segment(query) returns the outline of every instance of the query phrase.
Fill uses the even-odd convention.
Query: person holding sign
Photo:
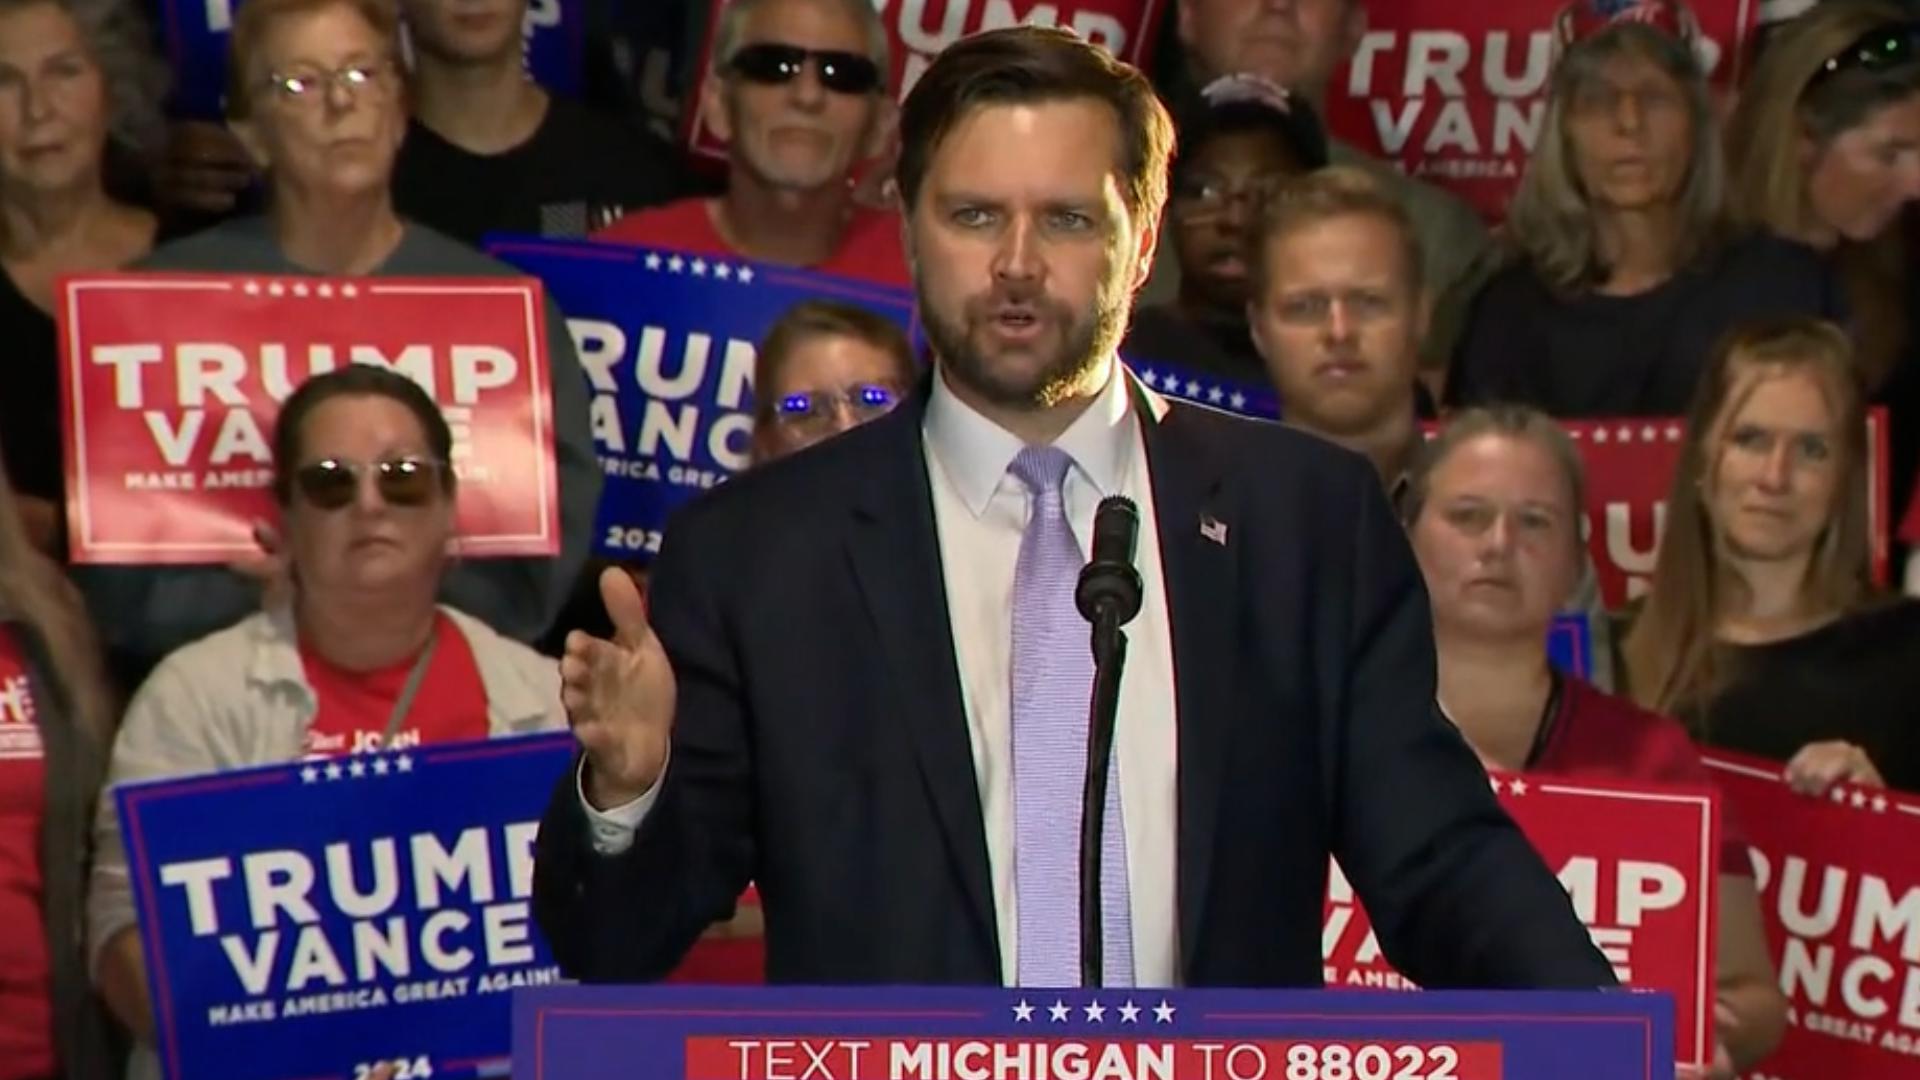
[[[1516,259],[1491,280],[1474,304],[1446,396],[1456,406],[1506,401],[1530,404],[1558,417],[1674,416],[1686,409],[1715,340],[1739,319],[1773,311],[1830,315],[1837,307],[1836,286],[1810,249],[1763,234],[1727,241],[1722,228],[1725,170],[1705,77],[1689,41],[1650,21],[1607,21],[1568,48],[1555,65],[1540,137],[1512,206],[1507,233]]]
[[[283,512],[293,585],[290,604],[248,618],[169,656],[134,696],[112,750],[110,785],[306,759],[323,759],[434,743],[497,737],[556,728],[562,723],[553,663],[457,609],[434,603],[449,563],[455,489],[451,432],[439,409],[418,385],[403,375],[367,365],[351,365],[310,379],[290,396],[274,429],[274,494]],[[111,1008],[138,1037],[152,1033],[153,1019],[126,857],[111,794],[102,798],[95,831],[99,854],[87,903],[88,939],[96,979]],[[137,1068],[154,1068],[151,1056],[141,1054]]]
[[[570,638],[562,694],[584,757],[557,785],[536,849],[534,911],[565,971],[592,981],[661,976],[753,877],[763,897],[770,981],[1081,985],[1076,857],[1093,661],[1073,596],[1101,496],[1136,499],[1142,602],[1120,691],[1099,884],[1105,985],[1321,985],[1320,924],[1330,852],[1347,868],[1395,965],[1427,986],[1613,986],[1614,977],[1537,855],[1497,805],[1469,749],[1434,709],[1431,627],[1417,570],[1370,466],[1362,458],[1291,430],[1163,400],[1133,379],[1115,359],[1130,300],[1151,266],[1172,143],[1171,122],[1143,74],[1067,31],[1027,27],[978,33],[943,50],[905,100],[899,175],[920,304],[937,369],[900,408],[808,451],[746,473],[699,499],[670,525],[644,604],[622,574],[602,579],[615,639]]]
[[[165,246],[139,265],[143,269],[247,273],[493,278],[514,275],[510,268],[394,213],[391,195],[392,163],[407,123],[396,50],[397,19],[387,0],[250,0],[239,8],[233,33],[228,105],[234,130],[268,171],[273,200],[267,217],[238,219]],[[565,319],[550,300],[545,313],[547,380],[552,392],[562,543],[557,559],[474,559],[451,568],[445,579],[447,601],[516,639],[535,641],[558,613],[585,558],[601,481],[590,434],[586,384]],[[246,578],[218,568],[88,567],[78,576],[93,608],[110,628],[110,642],[137,674],[168,652],[233,622],[260,606],[257,592]]]
[[[1549,627],[1577,584],[1586,555],[1579,528],[1584,484],[1580,456],[1568,436],[1544,414],[1520,406],[1459,413],[1423,451],[1411,474],[1403,513],[1431,597],[1438,662],[1438,702],[1490,770],[1713,786],[1708,773],[1681,726],[1551,668],[1548,658]],[[1709,1077],[1725,1080],[1752,1067],[1778,1044],[1784,1028],[1786,1006],[1770,964],[1747,844],[1724,829],[1718,886],[1718,1043]]]
[[[115,708],[85,609],[58,567],[31,543],[0,459],[0,1078],[7,1080],[117,1080],[120,1064],[111,1047],[107,1018],[93,990],[81,944],[87,868],[93,855],[89,819],[105,777],[105,758],[115,722]]]
[[[1689,417],[1650,593],[1622,644],[1627,684],[1639,703],[1683,718],[1701,743],[1782,761],[1796,790],[1821,795],[1836,781],[1920,791],[1920,731],[1912,722],[1913,703],[1920,700],[1920,601],[1879,596],[1871,586],[1864,416],[1852,345],[1838,327],[1810,320],[1782,318],[1741,327],[1721,344],[1710,363]]]
[[[595,235],[595,239],[796,266],[897,286],[908,282],[897,213],[858,205],[852,180],[859,167],[881,153],[894,126],[895,107],[888,93],[889,38],[870,0],[731,0],[721,13],[714,44],[714,72],[699,103],[699,118],[728,148],[730,182],[720,198],[692,198],[626,216]]]
[[[159,228],[153,214],[121,201],[109,188],[109,158],[125,167],[156,137],[160,119],[156,105],[166,73],[147,41],[149,32],[133,6],[113,0],[15,0],[0,7],[0,339],[8,342],[4,392],[0,392],[0,444],[12,464],[16,507],[38,549],[64,558],[65,487],[62,466],[55,283],[60,274],[121,267],[149,253]]]

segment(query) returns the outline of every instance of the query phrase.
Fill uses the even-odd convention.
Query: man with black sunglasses
[[[596,239],[802,267],[894,285],[909,284],[897,213],[861,206],[854,198],[853,175],[882,150],[894,124],[887,36],[870,0],[735,0],[724,9],[715,37],[714,70],[699,105],[701,120],[728,148],[730,179],[724,196],[684,200],[627,216],[596,235]]]

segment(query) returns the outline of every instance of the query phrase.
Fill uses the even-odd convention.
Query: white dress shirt
[[[1004,983],[1013,984],[1017,970],[1017,908],[1011,714],[1012,597],[1018,552],[1031,507],[1029,491],[1007,470],[1024,443],[961,401],[936,376],[924,423],[924,437],[953,638],[986,837]],[[1176,699],[1169,615],[1149,468],[1133,397],[1117,362],[1111,362],[1107,384],[1093,404],[1054,443],[1075,460],[1065,482],[1064,500],[1072,529],[1083,554],[1089,553],[1096,506],[1105,495],[1126,495],[1136,503],[1142,516],[1135,563],[1144,585],[1142,609],[1126,628],[1129,646],[1114,739],[1126,840],[1136,984],[1170,986],[1178,980],[1176,905]],[[600,813],[587,804],[595,849],[609,855],[625,849],[653,802],[657,789],[631,804]],[[1078,828],[1063,821],[1062,842],[1078,845]],[[1149,394],[1156,414],[1163,414],[1167,403]]]

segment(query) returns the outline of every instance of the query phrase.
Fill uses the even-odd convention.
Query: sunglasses
[[[734,53],[728,67],[733,73],[751,82],[764,85],[784,85],[797,79],[809,61],[814,63],[820,84],[827,90],[840,94],[859,95],[871,93],[881,85],[881,73],[873,60],[857,53],[834,50],[811,50],[796,46],[774,43],[747,45]]]
[[[1920,23],[1904,23],[1879,27],[1863,35],[1834,57],[1828,60],[1816,71],[1810,84],[1817,83],[1838,73],[1853,68],[1873,72],[1915,62],[1917,49],[1920,45]]]
[[[422,458],[403,457],[381,461],[371,465],[329,458],[299,468],[294,474],[295,485],[305,501],[319,510],[332,511],[346,507],[355,499],[363,475],[373,473],[380,498],[391,507],[419,507],[432,501],[441,490],[442,463]]]

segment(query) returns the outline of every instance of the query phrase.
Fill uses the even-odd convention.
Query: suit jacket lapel
[[[872,467],[852,501],[848,551],[852,571],[866,605],[916,751],[917,763],[942,829],[943,839],[973,915],[979,945],[991,957],[996,978],[1001,964],[991,887],[984,825],[957,666],[922,430],[929,383],[891,414],[872,423],[883,443],[872,456]]]
[[[1183,964],[1195,954],[1217,835],[1219,797],[1234,716],[1233,676],[1238,652],[1233,630],[1238,622],[1237,560],[1233,547],[1235,527],[1224,465],[1194,429],[1192,408],[1175,404],[1158,422],[1138,397],[1151,476],[1170,616],[1172,649],[1176,676],[1177,740],[1177,908]]]

